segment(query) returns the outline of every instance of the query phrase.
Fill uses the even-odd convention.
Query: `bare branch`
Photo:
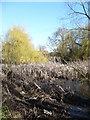
[[[77,11],[75,11],[68,3],[69,8],[75,13],[77,14],[81,14],[85,16],[89,19],[90,19],[90,17],[87,13],[85,9],[84,5],[81,1],[83,9],[85,13]]]
[[[81,3],[86,16],[88,17],[89,20],[90,18],[90,17],[87,13],[83,3],[82,1]]]

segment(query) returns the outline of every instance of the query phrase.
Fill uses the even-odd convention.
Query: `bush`
[[[9,64],[13,64],[17,63],[15,64],[30,62],[46,62],[47,60],[48,59],[44,57],[42,53],[36,50],[31,42],[31,41],[28,36],[22,28],[14,26],[12,29],[8,30],[7,34],[6,35],[6,39],[3,45],[2,50],[2,55],[4,59],[4,62]]]

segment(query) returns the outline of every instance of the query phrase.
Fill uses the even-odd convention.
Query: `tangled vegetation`
[[[7,75],[8,68],[8,66],[4,64],[2,66],[1,76],[2,80],[2,95],[3,93],[2,99],[2,103],[3,109],[2,114],[3,112],[3,118],[7,117],[8,119],[12,118],[29,120],[33,119],[34,120],[39,120],[43,119],[52,120],[61,120],[65,119],[66,120],[70,119],[75,120],[77,117],[77,120],[82,119],[89,120],[90,118],[90,111],[88,110],[90,107],[90,102],[89,85],[82,81],[83,76],[78,73],[71,66],[75,66],[76,69],[80,64],[79,69],[84,71],[88,69],[87,64],[89,63],[85,62],[75,63],[71,63],[66,65],[57,63],[57,64],[50,62],[49,63],[35,64],[26,64],[14,65],[11,67],[11,71],[8,72],[8,74]],[[81,81],[83,85],[82,87],[81,85]],[[75,111],[75,112],[72,111],[76,110]]]

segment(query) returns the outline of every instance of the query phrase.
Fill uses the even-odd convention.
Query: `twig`
[[[34,82],[34,84],[40,91],[41,87],[38,87],[40,86],[36,84],[38,83]]]

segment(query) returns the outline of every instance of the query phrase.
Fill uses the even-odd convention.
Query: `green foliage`
[[[60,55],[61,59],[70,60],[72,60],[85,59],[85,60],[88,59],[89,55],[90,57],[90,42],[88,36],[88,31],[86,30],[81,29],[73,30],[58,29],[54,34],[53,38],[50,39],[52,43],[55,42],[53,43],[57,42],[55,43],[59,42],[58,43],[56,51],[57,50],[56,54],[55,53],[54,51],[54,55],[56,55],[57,55],[57,53]]]
[[[7,118],[8,114],[8,106],[4,105],[2,108],[2,116],[1,120],[5,120]]]
[[[3,45],[2,51],[2,55],[4,59],[4,62],[9,64],[13,64],[17,63],[15,64],[30,62],[46,62],[47,60],[40,52],[36,50],[31,42],[31,41],[28,36],[27,33],[25,33],[24,29],[23,29],[19,27],[14,26],[13,29],[9,29],[9,30],[6,36],[6,40],[4,44]]]

